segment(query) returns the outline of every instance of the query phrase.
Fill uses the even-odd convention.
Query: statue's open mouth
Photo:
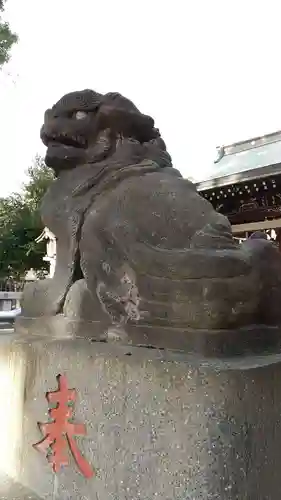
[[[50,146],[63,146],[76,148],[81,149],[86,149],[87,147],[87,142],[85,138],[81,136],[69,136],[64,134],[58,135],[48,135],[43,132],[41,132],[41,138],[45,146],[49,147]]]
[[[73,168],[79,164],[84,163],[88,144],[87,140],[81,135],[76,135],[56,133],[46,133],[43,126],[41,133],[41,138],[44,144],[47,148],[45,159],[46,165],[53,169],[57,176],[60,170],[63,170]]]

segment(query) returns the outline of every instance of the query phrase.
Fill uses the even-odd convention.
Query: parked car
[[[2,322],[4,323],[8,323],[13,324],[17,316],[18,317],[21,313],[21,308],[15,308],[10,310],[4,311],[0,311],[0,326]]]

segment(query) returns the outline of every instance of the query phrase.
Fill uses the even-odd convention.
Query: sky
[[[25,173],[36,153],[44,154],[44,148],[40,141],[39,134],[45,109],[51,106],[64,94],[70,91],[91,88],[100,92],[117,91],[129,98],[144,112],[153,116],[177,168],[188,178],[203,179],[214,166],[215,147],[250,138],[281,129],[281,39],[279,3],[274,0],[261,1],[257,0],[144,0],[140,2],[123,0],[7,0],[6,18],[21,39],[13,50],[11,61],[0,73],[0,197],[19,189],[24,179]]]

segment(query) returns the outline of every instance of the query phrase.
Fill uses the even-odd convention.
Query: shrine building
[[[234,236],[241,239],[256,231],[265,231],[269,233],[273,231],[280,248],[281,236],[281,131],[225,146],[217,147],[217,157],[207,177],[196,182],[198,192],[211,203],[217,211],[227,216],[232,226]]]

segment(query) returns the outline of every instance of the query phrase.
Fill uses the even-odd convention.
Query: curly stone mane
[[[55,170],[56,175],[66,168],[72,168],[82,164],[101,162],[111,157],[110,162],[134,162],[138,163],[145,159],[149,159],[156,162],[161,167],[171,167],[172,163],[164,142],[161,138],[159,130],[154,127],[154,121],[151,117],[140,112],[133,102],[118,93],[110,93],[103,95],[91,90],[87,89],[82,91],[69,93],[64,96],[50,109],[46,111],[44,124],[41,130],[41,139],[48,148],[46,158],[46,164]]]

